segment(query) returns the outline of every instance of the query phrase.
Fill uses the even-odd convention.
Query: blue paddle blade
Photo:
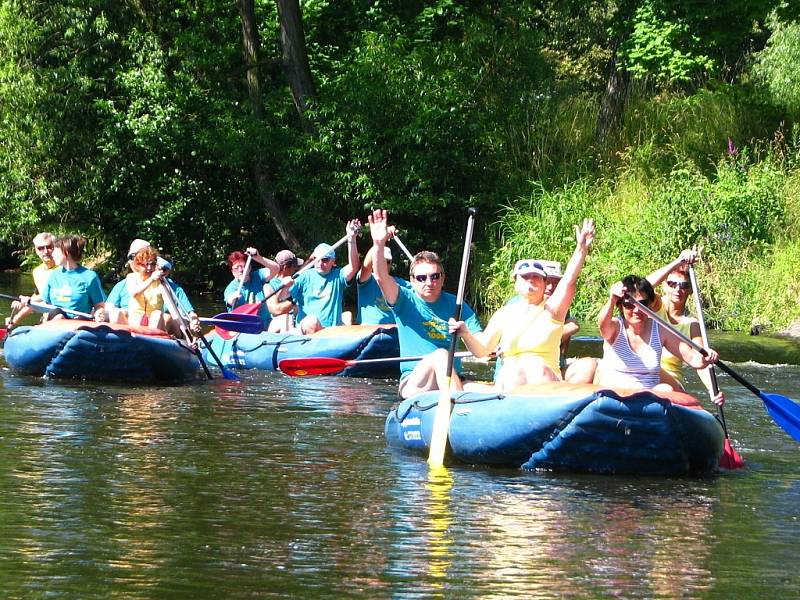
[[[207,325],[211,325],[223,330],[245,333],[257,334],[263,331],[263,324],[259,316],[253,315],[239,315],[231,313],[224,313],[211,318],[200,318],[200,322]]]
[[[784,396],[778,394],[761,392],[759,395],[765,405],[766,409],[775,422],[788,433],[791,437],[800,443],[800,406],[790,399]]]

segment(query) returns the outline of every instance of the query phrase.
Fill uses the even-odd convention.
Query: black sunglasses
[[[632,309],[638,306],[635,303],[629,300],[623,300],[619,302],[621,307],[627,309]],[[650,303],[649,299],[645,298],[637,301],[644,307],[648,307]]]
[[[691,290],[691,281],[681,281],[667,280],[666,283],[667,286],[673,289],[677,288],[681,290]]]
[[[414,275],[412,276],[416,281],[421,283],[426,281],[428,278],[432,282],[436,282],[441,278],[442,274],[441,272],[432,273],[427,275]]]

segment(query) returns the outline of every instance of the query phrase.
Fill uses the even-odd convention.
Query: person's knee
[[[308,315],[301,321],[299,326],[300,330],[303,334],[311,334],[321,330],[323,327],[319,320],[316,316],[312,315]]]

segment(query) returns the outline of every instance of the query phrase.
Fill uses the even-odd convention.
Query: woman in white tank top
[[[594,381],[600,385],[630,389],[649,388],[660,390],[673,390],[668,384],[660,383],[660,367],[662,348],[666,348],[673,354],[682,358],[687,364],[696,369],[702,369],[716,361],[719,355],[711,349],[706,358],[690,346],[659,326],[634,304],[625,298],[628,294],[646,306],[655,301],[655,292],[647,279],[632,274],[611,286],[608,300],[598,315],[598,326],[604,340],[603,357]],[[614,317],[614,309],[617,305],[620,309],[620,317]]]

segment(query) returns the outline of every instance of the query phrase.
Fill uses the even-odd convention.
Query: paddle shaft
[[[447,359],[446,374],[443,388],[436,409],[429,451],[428,464],[433,468],[443,467],[449,428],[451,405],[451,397],[450,386],[455,352],[458,336],[454,333],[451,338]],[[468,218],[456,299],[456,304],[453,317],[456,321],[460,320],[466,284],[466,280],[476,212],[476,208],[469,208],[468,213]]]
[[[170,312],[179,323],[179,327],[186,341],[191,347],[192,343],[192,339],[185,320],[182,315],[178,306],[178,302],[171,287],[168,282],[166,277],[162,275],[160,278],[160,283],[164,299]],[[201,365],[208,379],[214,379],[199,350],[194,349],[194,353],[198,358]]]
[[[82,317],[92,321],[95,317],[91,314],[42,302],[38,302],[30,301],[29,306],[35,310],[42,309],[49,311],[57,309],[61,310],[66,313]],[[16,301],[20,301],[20,297],[6,294],[0,294],[0,298]],[[45,312],[40,310],[39,312]]]
[[[251,264],[252,260],[252,255],[248,254],[242,273],[242,275],[237,288],[237,296],[241,296],[241,291],[245,281],[249,274]]]
[[[693,293],[696,312],[704,347],[710,347],[703,313],[702,304],[699,291],[699,287],[693,265],[688,265],[688,271]],[[715,396],[719,393],[719,388],[714,367],[713,365],[708,368],[708,370],[712,386],[712,395]],[[725,435],[728,438],[727,426],[722,406],[718,406],[718,410]]]
[[[631,301],[651,318],[662,326],[667,331],[674,336],[688,344],[693,348],[704,356],[708,355],[707,350],[676,329],[648,307],[644,305],[629,294],[626,299]],[[763,395],[761,391],[733,370],[720,360],[714,364],[750,391],[759,396]]]
[[[405,245],[400,239],[397,235],[392,238],[398,246],[404,253],[406,255],[410,262],[413,262],[414,257],[413,256]]]

